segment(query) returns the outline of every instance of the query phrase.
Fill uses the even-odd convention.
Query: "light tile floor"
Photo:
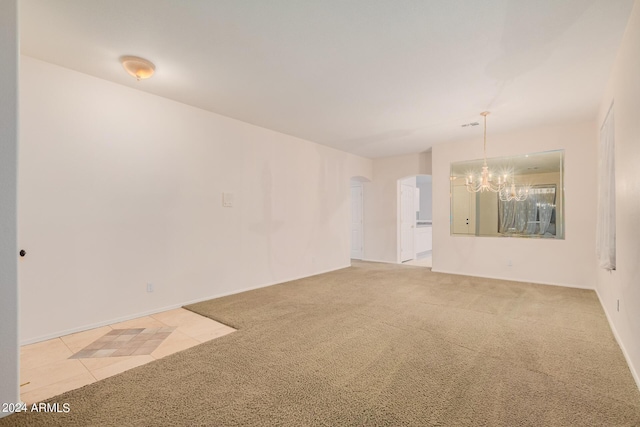
[[[72,390],[202,343],[225,335],[235,331],[235,329],[181,308],[65,336],[21,347],[20,363],[21,401],[30,404],[44,400],[67,391]],[[148,354],[121,356],[98,357],[94,354],[87,358],[77,357],[81,351],[115,330],[134,329],[137,328],[157,328],[163,332],[172,331]]]
[[[416,259],[404,262],[403,264],[408,265],[427,267],[431,268],[432,266],[432,251],[428,251],[420,254],[418,254],[418,258]]]

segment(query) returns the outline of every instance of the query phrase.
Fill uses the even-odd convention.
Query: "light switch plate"
[[[223,207],[232,207],[234,202],[234,194],[232,193],[223,193]]]

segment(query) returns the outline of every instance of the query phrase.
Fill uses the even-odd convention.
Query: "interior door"
[[[414,236],[416,216],[414,200],[415,190],[413,185],[401,184],[401,255],[401,262],[402,262],[414,259]]]
[[[351,187],[351,259],[363,259],[363,187],[359,185]]]

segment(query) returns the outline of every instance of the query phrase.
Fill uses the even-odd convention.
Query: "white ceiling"
[[[481,121],[480,111],[490,110],[489,125],[492,132],[504,132],[518,128],[593,119],[634,1],[631,0],[354,0],[20,0],[21,48],[23,54],[270,129],[368,157],[377,157],[422,152],[437,143],[482,136],[482,126],[461,128],[462,123]],[[139,83],[125,73],[117,59],[123,55],[138,55],[157,64],[155,77]]]

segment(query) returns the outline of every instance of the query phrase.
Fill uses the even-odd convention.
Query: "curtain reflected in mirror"
[[[564,151],[558,151],[535,153],[520,156],[486,159],[489,170],[495,175],[507,176],[511,184],[503,192],[483,191],[474,192],[469,190],[467,183],[472,175],[482,168],[483,160],[451,163],[451,234],[470,235],[494,237],[515,237],[564,239],[563,192],[563,169]],[[520,197],[509,197],[516,194],[525,195],[524,199]]]
[[[498,230],[499,234],[512,235],[526,235],[530,236],[537,235],[548,237],[554,237],[556,233],[555,199],[556,193],[555,185],[551,186],[540,186],[529,189],[527,199],[523,201],[515,201],[517,200],[506,201],[498,200],[499,223]]]

